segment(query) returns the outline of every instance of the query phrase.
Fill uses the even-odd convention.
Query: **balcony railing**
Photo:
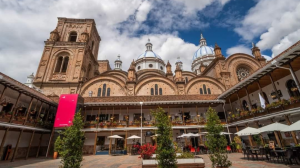
[[[300,107],[300,97],[292,97],[288,100],[286,100],[284,99],[280,101],[274,102],[265,106],[267,107],[264,109],[261,108],[253,109],[250,111],[242,111],[235,114],[229,114],[228,118],[228,122],[231,123],[243,120],[248,119],[255,117],[263,116],[269,114],[275,113],[281,111],[295,108]],[[231,113],[230,111],[229,113]]]

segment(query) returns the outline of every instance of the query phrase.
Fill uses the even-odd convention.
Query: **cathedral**
[[[298,78],[300,77],[300,40],[278,55],[272,58],[262,55],[258,47],[252,44],[252,55],[241,53],[237,53],[224,57],[220,46],[210,47],[201,32],[198,49],[191,55],[178,55],[176,62],[165,62],[162,55],[155,53],[151,39],[145,42],[145,48],[141,48],[141,55],[132,55],[129,69],[123,69],[122,55],[115,56],[114,67],[111,67],[108,60],[98,60],[98,52],[101,40],[94,19],[79,19],[59,17],[56,27],[45,42],[44,50],[41,54],[41,59],[35,76],[29,75],[25,84],[19,82],[0,72],[0,140],[0,155],[5,156],[3,151],[9,147],[15,152],[6,159],[25,158],[42,155],[48,156],[53,153],[53,144],[58,135],[56,131],[63,128],[53,126],[59,105],[60,96],[65,94],[72,95],[76,94],[82,97],[83,104],[81,110],[84,123],[83,131],[86,137],[83,149],[83,154],[111,154],[112,145],[116,149],[130,151],[134,141],[126,138],[134,135],[141,136],[140,143],[155,143],[156,133],[155,121],[150,111],[161,107],[167,114],[172,124],[173,140],[184,146],[204,146],[206,140],[205,136],[195,137],[194,141],[178,138],[184,133],[199,133],[205,134],[206,112],[209,107],[213,108],[217,113],[224,127],[228,143],[232,142],[234,133],[249,126],[257,128],[276,122],[289,125],[300,120],[300,87]],[[284,139],[286,144],[299,144],[300,131],[293,131],[287,134],[275,132],[261,133],[261,140],[266,143],[273,140],[277,145],[281,145],[280,139]],[[242,137],[243,142],[251,146],[255,146],[254,138],[250,135]],[[184,65],[179,57],[191,57],[192,65]],[[107,137],[117,135],[124,138],[113,141]],[[182,66],[191,67],[191,71],[184,71]],[[68,122],[73,122],[71,117]]]
[[[163,56],[159,56],[152,48],[153,44],[149,40],[145,45],[145,51],[141,50],[141,54],[137,56],[132,56],[133,60],[128,70],[122,69],[122,63],[121,56],[116,56],[113,69],[107,60],[97,60],[99,47],[101,39],[96,28],[96,25],[93,19],[78,19],[58,18],[57,27],[50,34],[50,38],[45,42],[45,46],[33,85],[42,90],[45,95],[54,97],[63,94],[71,94],[76,93],[86,97],[104,97],[127,96],[149,96],[172,95],[218,95],[239,82],[258,69],[266,64],[266,56],[262,56],[258,47],[253,44],[252,55],[240,53],[231,55],[226,58],[222,55],[221,49],[216,43],[214,48],[207,45],[206,40],[201,33],[199,49],[192,56],[183,56],[192,58],[191,71],[183,71],[182,64],[179,57],[175,64],[163,61]],[[175,72],[172,72],[171,66],[175,66]]]

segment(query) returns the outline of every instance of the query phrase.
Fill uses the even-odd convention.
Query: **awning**
[[[259,128],[261,131],[262,132],[270,132],[277,131],[281,131],[289,127],[290,126],[283,124],[279,123],[275,122],[277,123],[273,123],[263,127]]]
[[[235,134],[239,135],[237,136],[241,136],[256,135],[261,133],[261,131],[260,130],[255,128],[249,127],[248,127],[244,129],[240,131],[239,131],[236,133]]]
[[[300,130],[300,120],[296,122],[291,125],[286,127],[287,128],[280,130],[283,132],[298,131]]]

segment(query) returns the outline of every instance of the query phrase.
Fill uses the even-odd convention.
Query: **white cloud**
[[[127,70],[129,66],[128,60],[136,59],[141,53],[145,51],[145,44],[148,37],[150,38],[154,46],[154,51],[158,54],[165,60],[170,60],[172,66],[179,55],[184,63],[184,70],[190,70],[192,56],[198,47],[193,44],[184,42],[176,33],[177,30],[182,29],[198,28],[207,26],[209,24],[201,22],[196,13],[217,1],[220,5],[224,5],[227,0],[206,0],[202,3],[191,1],[179,2],[168,2],[161,0],[133,0],[129,1],[111,0],[94,0],[87,2],[84,0],[64,0],[42,1],[24,0],[20,1],[16,0],[5,0],[0,2],[0,21],[1,25],[0,34],[0,71],[24,83],[27,75],[36,72],[42,53],[44,45],[43,41],[49,38],[49,33],[55,28],[57,21],[57,17],[80,18],[91,18],[95,19],[98,31],[102,39],[98,58],[101,59],[105,58],[109,59],[111,66],[119,53],[123,61],[123,69]],[[155,24],[150,27],[143,22],[150,20]],[[135,34],[139,30],[144,30],[145,34]],[[181,3],[185,4],[180,6]]]
[[[147,18],[147,16],[150,10],[151,10],[152,4],[148,1],[144,1],[138,9],[138,11],[136,15],[136,20],[140,22],[142,22],[146,20]]]
[[[247,54],[252,55],[252,53],[251,49],[243,45],[238,45],[227,49],[226,52],[227,56],[229,56],[236,53],[243,53]]]
[[[248,13],[242,22],[241,26],[234,30],[243,37],[243,39],[251,41],[256,37],[260,36],[260,39],[257,45],[262,51],[267,49],[271,49],[274,55],[276,55],[287,48],[292,44],[300,39],[292,36],[299,34],[300,26],[300,0],[291,0],[287,1],[277,0],[260,0],[254,7],[250,9]]]

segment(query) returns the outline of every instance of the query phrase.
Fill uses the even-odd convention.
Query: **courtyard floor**
[[[85,156],[82,164],[84,168],[96,168],[94,167],[101,168],[141,168],[141,160],[136,156],[132,156],[128,155],[124,156],[119,156],[97,155],[91,156]],[[3,161],[0,162],[0,168],[58,168],[60,164],[60,159],[52,160],[54,159],[41,157],[39,158],[31,158],[27,160],[15,160],[15,162]],[[233,153],[229,154],[229,158],[233,163],[232,168],[300,168],[300,165],[287,165],[276,163],[272,163],[265,161],[255,161],[244,159],[242,153]],[[204,159],[206,167],[209,168],[211,167],[211,163],[207,155],[199,155]]]

